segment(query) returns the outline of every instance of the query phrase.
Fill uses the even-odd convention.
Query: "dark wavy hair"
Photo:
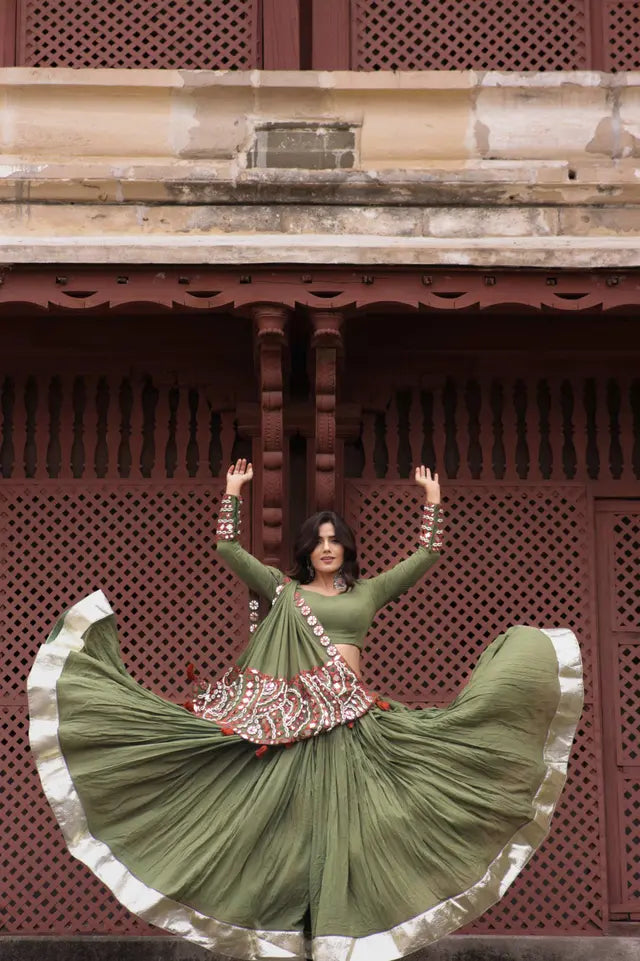
[[[336,539],[342,546],[344,550],[343,571],[345,581],[348,589],[352,588],[359,577],[360,571],[354,534],[342,517],[333,511],[325,510],[312,515],[304,521],[297,535],[294,545],[294,563],[289,575],[301,584],[310,583],[309,568],[310,555],[317,545],[320,526],[325,523],[331,523],[334,527]]]

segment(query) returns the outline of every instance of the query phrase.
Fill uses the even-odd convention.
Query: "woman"
[[[421,466],[414,477],[426,494],[416,552],[377,577],[360,580],[353,537],[342,520],[328,511],[306,522],[297,541],[292,576],[261,564],[238,544],[240,494],[253,472],[242,459],[230,468],[218,523],[218,549],[223,560],[255,591],[273,603],[237,664],[217,681],[200,684],[189,710],[170,704],[133,682],[121,664],[113,615],[100,592],[83,600],[62,618],[39,654],[30,677],[31,737],[43,784],[73,853],[90,866],[129,909],[177,934],[234,958],[311,958],[321,961],[386,961],[406,955],[468,922],[502,895],[546,833],[560,791],[582,699],[580,654],[572,632],[514,626],[484,651],[468,684],[448,708],[416,710],[384,701],[359,677],[359,650],[376,611],[414,584],[439,559],[441,514],[438,476]]]

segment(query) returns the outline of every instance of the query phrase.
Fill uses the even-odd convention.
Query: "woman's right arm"
[[[252,475],[251,464],[247,465],[245,461],[238,461],[236,465],[231,467],[227,475],[227,489],[220,506],[216,535],[217,551],[221,558],[248,586],[251,590],[272,601],[276,588],[284,579],[284,575],[276,568],[265,565],[243,548],[238,541],[241,526],[240,515],[241,500],[240,491],[243,483],[251,479]]]

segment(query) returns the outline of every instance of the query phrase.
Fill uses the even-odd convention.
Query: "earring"
[[[307,558],[307,575],[310,582],[314,580],[315,574],[315,569],[312,563],[310,558]]]
[[[346,590],[347,586],[342,566],[336,573],[334,577],[333,584],[335,590],[339,592],[343,592]]]

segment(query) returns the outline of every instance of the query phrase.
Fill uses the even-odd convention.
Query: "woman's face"
[[[311,553],[311,562],[316,571],[320,573],[334,573],[341,568],[344,558],[344,547],[336,540],[334,525],[328,521],[320,525],[318,532],[318,543]]]

